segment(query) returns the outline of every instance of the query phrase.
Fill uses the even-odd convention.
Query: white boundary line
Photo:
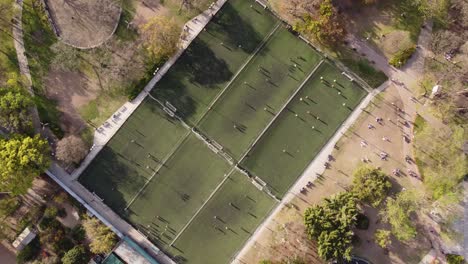
[[[281,25],[281,22],[278,22],[276,26],[271,31],[262,41],[259,45],[254,52],[241,67],[228,83],[226,85],[223,89],[215,98],[210,104],[207,108],[207,109],[197,121],[196,121],[194,126],[197,126],[210,111],[211,109],[218,101],[224,94],[225,92],[243,71],[244,69],[257,54],[268,42],[272,36],[277,30]]]
[[[316,181],[317,175],[313,172],[321,174],[325,169],[323,166],[323,162],[327,161],[328,154],[332,152],[334,146],[348,129],[352,126],[368,104],[369,104],[374,97],[385,89],[389,85],[389,81],[385,81],[379,88],[375,89],[367,95],[348,117],[335,132],[334,134],[322,148],[309,164],[302,174],[297,179],[291,186],[286,193],[283,198],[258,227],[255,231],[249,238],[238,253],[231,262],[232,264],[246,263],[238,258],[246,254],[248,250],[256,244],[256,237],[262,232],[263,232],[267,225],[274,221],[274,217],[283,209],[283,206],[293,200],[296,195],[300,195],[300,192],[295,194],[294,190],[299,190],[308,181]]]
[[[185,230],[193,221],[198,215],[205,206],[217,192],[225,182],[230,176],[235,169],[235,166],[233,166],[229,172],[228,172],[224,178],[217,186],[206,200],[195,213],[187,223],[179,232],[177,235],[169,245],[171,247],[182,234]]]

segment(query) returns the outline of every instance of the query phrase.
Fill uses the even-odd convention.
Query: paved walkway
[[[188,22],[184,27],[184,36],[181,40],[181,49],[172,57],[156,72],[154,76],[139,95],[135,99],[130,102],[127,102],[110,117],[101,127],[97,128],[94,135],[93,146],[81,165],[74,171],[71,176],[73,179],[77,179],[84,170],[92,161],[100,151],[115,134],[146,97],[151,91],[157,83],[177,60],[181,56],[183,52],[202,30],[211,19],[213,15],[217,13],[227,0],[217,0],[210,8]]]
[[[289,203],[301,194],[300,191],[309,181],[314,182],[325,170],[324,163],[328,161],[328,156],[333,150],[335,145],[341,137],[354,123],[366,107],[376,95],[388,87],[391,81],[387,81],[366,96],[328,142],[317,155],[305,170],[290,190],[289,190],[275,209],[257,229],[253,235],[249,239],[242,249],[234,259],[232,263],[241,264],[246,264],[243,260],[249,249],[257,244],[256,240],[260,237],[262,232],[269,232],[268,226],[276,222],[274,218],[278,215],[285,205]]]
[[[32,80],[28,65],[28,61],[25,52],[23,37],[22,18],[23,0],[16,0],[17,11],[17,15],[13,19],[17,22],[13,24],[12,30],[14,43],[21,75],[25,76],[27,80],[26,87],[31,96],[34,97],[34,92],[32,88]],[[38,111],[36,106],[30,108],[31,117],[34,129],[38,133],[42,133],[41,124]]]
[[[347,40],[358,53],[364,54],[367,59],[374,62],[375,66],[386,74],[390,79],[367,96],[340,128],[334,136],[314,159],[298,180],[285,196],[281,202],[266,220],[262,224],[244,246],[232,263],[245,263],[243,259],[249,249],[255,245],[257,240],[262,232],[268,232],[267,227],[274,222],[275,217],[281,210],[283,206],[291,201],[300,194],[300,189],[304,187],[309,181],[313,181],[324,172],[324,162],[326,162],[335,145],[341,137],[351,126],[362,112],[362,111],[376,95],[388,87],[392,81],[397,85],[399,94],[403,103],[403,109],[409,120],[415,120],[417,114],[421,115],[425,120],[435,127],[449,131],[449,128],[436,118],[429,113],[428,109],[417,100],[418,95],[414,94],[407,86],[413,86],[418,84],[422,77],[424,72],[424,60],[429,54],[429,46],[432,34],[432,22],[428,22],[422,30],[418,40],[418,48],[406,66],[401,69],[397,69],[388,64],[387,58],[377,52],[367,43],[352,36],[348,36]],[[429,252],[425,259],[428,260],[441,256],[440,251],[440,246],[438,240],[430,238],[437,250]],[[408,144],[403,144],[404,148],[403,151],[404,155],[413,156],[412,151],[413,147],[412,143]],[[405,134],[409,136],[413,135],[412,126],[408,127],[402,126]],[[417,164],[407,164],[407,168],[412,170],[418,172]]]
[[[214,14],[222,7],[226,0],[219,0],[213,4],[210,8],[190,21],[184,26],[185,36],[181,41],[181,49],[159,69],[155,75],[140,94],[132,101],[126,103],[105,122],[103,126],[97,128],[94,137],[94,144],[90,152],[82,163],[80,167],[74,171],[72,175],[68,174],[65,170],[54,162],[50,168],[46,173],[104,223],[112,229],[117,234],[121,237],[129,237],[143,248],[161,264],[174,263],[171,259],[150,242],[147,237],[134,228],[115,213],[98,197],[88,190],[76,180],[79,176],[105,145],[119,129],[147,96],[155,85],[176,61],[180,57],[183,52],[202,30],[211,19]]]

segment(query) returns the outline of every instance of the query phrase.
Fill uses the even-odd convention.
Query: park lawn
[[[83,185],[103,199],[107,205],[117,212],[122,213],[128,202],[133,198],[159,165],[180,143],[182,139],[188,132],[178,120],[174,120],[158,107],[153,99],[147,98],[140,105],[81,175],[79,180]]]
[[[255,187],[246,176],[235,170],[189,226],[176,241],[170,251],[176,258],[188,260],[184,263],[196,264],[213,263],[229,263],[234,255],[254,232],[259,225],[276,204],[275,200]]]
[[[8,74],[13,74],[19,77],[20,73],[19,72],[19,66],[13,39],[12,36],[12,26],[8,26],[9,24],[5,21],[1,21],[6,25],[0,32],[0,41],[1,45],[0,54],[0,83],[5,82],[12,77]],[[6,3],[11,5],[15,4],[13,0],[3,1]]]
[[[209,197],[216,187],[229,172],[231,166],[222,158],[209,149],[207,145],[192,133],[182,144],[174,154],[157,173],[150,183],[130,207],[128,219],[135,224],[154,241],[162,247],[172,241],[177,234]]]
[[[321,59],[320,55],[306,43],[289,32],[286,27],[280,27],[247,66],[242,71],[200,123],[200,130],[223,146],[234,158],[239,159],[281,108],[292,94],[297,90]]]
[[[266,182],[273,193],[281,198],[287,191],[344,121],[367,93],[366,91],[342,75],[338,68],[332,66],[329,62],[325,62],[317,70],[312,77],[278,117],[269,129],[263,136],[241,164]],[[331,87],[335,78],[337,82],[335,88]],[[321,75],[326,82],[321,83],[320,79]]]
[[[262,43],[263,39],[270,33],[278,21],[265,10],[256,4],[251,8],[252,1],[235,0],[227,2],[222,9],[192,43],[160,81],[154,87],[152,94],[163,101],[168,101],[176,107],[178,115],[190,122],[195,124],[203,114],[216,95],[223,89],[258,46]]]

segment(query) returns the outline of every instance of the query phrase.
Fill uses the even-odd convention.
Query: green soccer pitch
[[[365,90],[345,76],[339,68],[308,44],[289,31],[287,26],[258,4],[249,0],[229,0],[151,91],[151,96],[147,97],[100,152],[79,178],[79,182],[97,195],[117,213],[173,258],[184,263],[226,263],[230,261],[304,170],[366,94]],[[263,188],[246,175],[258,177],[257,183],[264,184]],[[172,115],[167,109],[176,108]],[[247,171],[241,173],[240,166]]]

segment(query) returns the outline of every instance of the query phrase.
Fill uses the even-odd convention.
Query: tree
[[[386,206],[382,212],[383,220],[391,225],[392,231],[396,238],[402,241],[407,241],[415,237],[417,232],[409,216],[418,208],[419,204],[417,201],[418,197],[416,195],[414,191],[405,191],[398,194],[395,199],[390,197],[387,200]]]
[[[356,200],[354,196],[351,192],[345,192],[325,199],[323,205],[315,205],[307,209],[305,213],[305,220],[306,230],[310,238],[316,239],[318,243],[318,252],[321,257],[327,261],[334,260],[339,260],[350,259],[352,246],[351,246],[353,234],[351,230],[355,225],[358,212]]]
[[[356,196],[356,198],[363,202],[368,203],[376,207],[383,201],[391,187],[391,184],[389,180],[388,176],[379,169],[368,166],[360,166],[354,171],[353,176],[353,184],[352,191]]]
[[[307,14],[302,21],[298,22],[293,28],[298,31],[307,35],[313,34],[317,39],[325,44],[336,45],[343,40],[346,34],[344,24],[337,11],[335,7],[332,5],[331,0],[324,0],[320,5],[319,11],[319,15],[318,19],[314,19],[311,14]]]
[[[106,253],[110,252],[117,241],[117,237],[108,227],[104,225],[96,218],[86,218],[83,223],[83,226],[87,235],[92,241],[90,244],[90,251],[96,254]]]
[[[29,95],[28,95],[18,88],[12,87],[10,88],[0,88],[0,126],[4,127],[8,130],[12,132],[24,132],[30,129],[32,124],[30,118],[28,111],[29,107],[33,105],[33,103]]]
[[[76,246],[70,250],[65,253],[61,260],[63,264],[76,264],[87,263],[89,259],[86,249],[81,245],[77,246]]]
[[[144,46],[151,56],[158,59],[166,59],[176,52],[178,48],[178,44],[181,32],[181,30],[173,18],[169,18],[165,16],[156,16],[145,24],[142,25],[140,29],[142,33],[143,40]]]
[[[387,248],[391,243],[390,237],[391,233],[389,230],[379,229],[375,231],[375,238],[376,242],[379,246],[383,248]]]
[[[85,157],[88,152],[88,148],[83,140],[79,137],[75,135],[69,135],[58,142],[56,152],[56,158],[70,164],[73,163],[77,164]]]
[[[4,192],[10,192],[14,195],[22,194],[26,193],[27,189],[31,187],[33,179],[48,168],[50,164],[49,147],[48,142],[37,135],[35,137],[23,136],[14,136],[9,139],[0,139],[0,190]]]

